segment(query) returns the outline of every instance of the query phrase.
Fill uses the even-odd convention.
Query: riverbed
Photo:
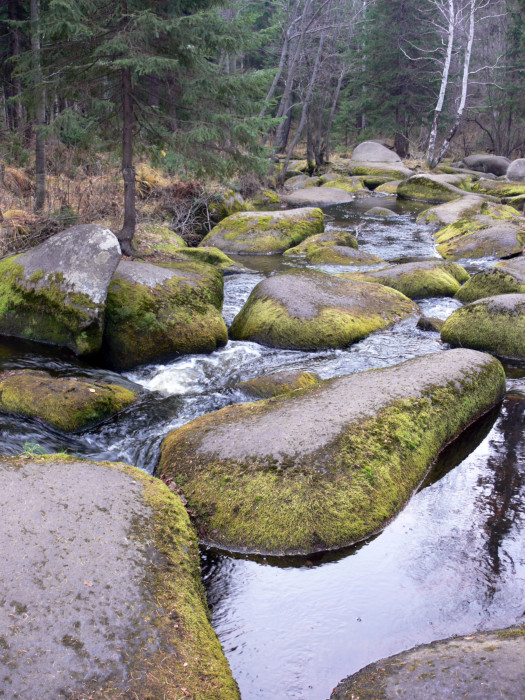
[[[445,450],[422,487],[399,516],[379,535],[359,546],[341,552],[307,558],[282,559],[240,556],[202,549],[202,567],[214,625],[245,700],[287,698],[325,700],[339,680],[371,662],[415,645],[452,635],[522,623],[525,617],[525,543],[523,524],[525,505],[525,372],[508,367],[508,393],[503,405],[491,412]],[[284,367],[312,371],[324,378],[390,365],[444,348],[437,333],[418,330],[413,317],[343,350],[308,352],[277,350],[246,342],[232,342],[210,355],[186,356],[168,363],[149,365],[121,375],[80,363],[70,353],[17,342],[0,344],[0,369],[39,368],[64,376],[81,375],[117,381],[138,391],[142,401],[101,426],[68,437],[34,420],[3,416],[0,427],[0,453],[64,451],[91,459],[125,461],[153,473],[163,437],[171,430],[200,415],[246,399],[237,383]],[[375,196],[325,210],[329,227],[344,228],[357,236],[360,248],[392,262],[437,257],[430,227],[415,220],[419,205],[402,205],[393,198]],[[254,273],[226,277],[224,316],[229,325],[255,285],[266,276],[299,264],[279,256],[238,259]],[[445,319],[461,302],[443,298],[420,301],[423,314]],[[380,203],[398,215],[386,218],[367,215],[366,210]],[[492,259],[465,263],[470,273],[494,263]],[[314,265],[332,274],[349,268]]]

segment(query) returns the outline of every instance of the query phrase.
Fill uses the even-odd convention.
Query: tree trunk
[[[343,80],[346,72],[346,66],[342,67],[332,102],[330,113],[327,122],[325,130],[325,140],[323,150],[323,154],[325,162],[329,162],[330,158],[330,142],[332,125],[340,94]]]
[[[44,207],[46,192],[46,163],[44,126],[45,128],[45,97],[41,64],[40,23],[40,5],[39,0],[31,0],[30,5],[31,39],[31,44],[33,67],[33,76],[35,95],[35,119],[36,123],[35,138],[35,163],[36,183],[35,190],[34,211],[39,213]]]
[[[12,81],[14,92],[15,101],[13,111],[13,125],[16,130],[21,130],[23,122],[23,111],[22,104],[20,99],[22,90],[20,77],[15,73],[12,77]],[[10,31],[12,39],[11,50],[13,60],[16,62],[21,52],[21,47],[20,30],[16,27],[11,27]],[[8,7],[8,14],[9,20],[14,21],[18,20],[18,4],[17,0],[9,0]]]
[[[131,69],[125,67],[122,71],[122,96],[123,118],[122,145],[122,171],[124,183],[124,223],[118,237],[123,255],[133,256],[132,242],[135,232],[136,222],[135,199],[135,170],[133,166],[133,98]]]

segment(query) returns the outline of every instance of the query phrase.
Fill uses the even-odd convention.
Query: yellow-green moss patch
[[[303,371],[284,370],[279,372],[274,373],[239,383],[239,388],[249,396],[257,398],[268,398],[313,386],[319,382],[317,375]]]

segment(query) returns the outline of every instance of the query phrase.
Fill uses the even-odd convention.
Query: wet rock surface
[[[525,628],[518,627],[491,632],[479,632],[461,637],[456,637],[423,645],[369,665],[357,673],[341,682],[331,695],[331,700],[389,700],[402,697],[416,700],[464,698],[475,700],[488,700],[494,698],[517,698],[525,695],[525,667],[523,663],[525,652]]]
[[[238,385],[241,390],[250,397],[261,398],[267,398],[315,385],[320,381],[318,376],[308,372],[290,370],[277,372],[242,382]]]
[[[466,195],[458,186],[464,179],[461,175],[436,175],[427,173],[414,175],[403,182],[398,186],[397,193],[400,198],[418,201],[442,203],[451,201]]]

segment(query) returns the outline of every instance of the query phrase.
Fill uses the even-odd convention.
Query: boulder
[[[209,206],[210,217],[215,221],[220,221],[236,213],[247,211],[248,205],[240,193],[237,193],[232,190],[229,190],[220,194],[216,195],[215,201],[212,201]]]
[[[273,347],[308,350],[348,346],[374,332],[419,311],[417,306],[397,291],[374,284],[345,280],[316,271],[293,271],[273,276],[262,281],[255,287],[243,308],[235,318],[230,330],[231,339],[246,340]]]
[[[104,308],[108,287],[121,256],[118,240],[110,230],[100,225],[78,225],[57,234],[38,246],[20,255],[10,257],[0,261],[0,334],[69,348],[77,355],[94,353],[101,347],[102,339]]]
[[[508,180],[515,182],[525,182],[525,158],[520,158],[511,162],[507,170],[506,175]]]
[[[237,700],[241,697],[210,621],[200,574],[198,539],[179,496],[143,470],[120,464],[94,462],[66,456],[50,455],[43,457],[0,458],[2,526],[0,530],[1,569],[0,590],[9,592],[0,610],[2,628],[0,657],[2,695],[6,698],[34,699],[79,698],[205,698],[209,700]]]
[[[263,211],[269,211],[278,210],[280,207],[280,199],[276,192],[272,190],[266,189],[254,195],[248,202],[248,210]]]
[[[474,171],[486,173],[491,173],[496,176],[501,176],[505,175],[509,166],[510,161],[507,157],[483,154],[475,154],[462,159],[466,167]]]
[[[487,351],[498,357],[513,361],[525,361],[525,294],[502,294],[475,301],[454,311],[447,320],[441,331],[441,337],[443,341],[453,346],[459,346]]]
[[[318,376],[309,372],[294,370],[283,370],[239,383],[238,387],[246,394],[251,397],[262,399],[289,393],[298,389],[303,389],[315,385],[320,381]]]
[[[502,294],[525,293],[525,269],[521,271],[518,269],[504,265],[499,265],[486,270],[481,271],[472,276],[468,282],[456,293],[455,297],[464,303],[469,303],[487,297],[496,296]]]
[[[397,195],[398,186],[404,181],[400,180],[391,180],[383,184],[382,184],[375,188],[374,192],[383,194],[392,195]]]
[[[414,700],[447,700],[451,698],[466,698],[481,700],[496,698],[519,698],[525,695],[525,669],[523,662],[525,651],[525,630],[521,626],[504,630],[476,633],[425,644],[373,663],[339,683],[332,693],[331,700],[377,699],[388,700],[407,698]]]
[[[171,262],[182,262],[186,260],[200,262],[215,266],[222,271],[224,276],[240,273],[249,273],[253,271],[236,262],[216,247],[208,246],[201,246],[196,248],[186,248],[179,250],[171,256]]]
[[[352,152],[351,161],[362,161],[385,163],[402,163],[401,158],[394,151],[387,148],[378,142],[372,141],[365,141],[357,146]]]
[[[458,199],[448,202],[426,209],[417,216],[417,221],[423,221],[427,223],[434,223],[444,226],[451,224],[465,217],[479,213],[484,200],[480,196],[468,195]]]
[[[376,264],[383,261],[376,256],[362,251],[357,250],[357,239],[345,230],[331,230],[321,234],[310,237],[297,246],[285,252],[286,256],[299,256],[310,262],[325,264],[364,265]]]
[[[210,352],[227,343],[227,330],[220,312],[222,305],[223,283],[221,271],[207,264],[194,262],[174,263],[168,268],[140,262],[122,261],[118,267],[108,291],[103,348],[104,357],[112,367],[122,369],[180,354]]]
[[[81,377],[55,377],[46,372],[34,370],[18,370],[0,373],[0,411],[13,414],[37,418],[62,431],[75,431],[98,423],[117,413],[135,401],[137,397],[134,392],[120,386],[103,382],[94,381]]]
[[[443,326],[445,321],[434,317],[429,317],[423,316],[418,319],[416,326],[418,329],[427,332],[440,332]]]
[[[310,177],[304,174],[303,174],[287,179],[284,186],[286,190],[291,190],[302,189],[306,187],[317,186],[319,183],[319,178],[315,177]]]
[[[514,198],[525,194],[525,182],[514,182],[502,180],[480,180],[470,185],[470,190],[481,194],[493,196],[502,199]]]
[[[321,185],[324,188],[332,188],[340,189],[350,194],[354,194],[361,191],[369,193],[369,191],[358,177],[347,178],[341,177],[336,180],[328,181]]]
[[[352,159],[348,162],[349,175],[363,176],[369,178],[383,178],[398,179],[410,177],[414,171],[407,168],[403,163],[399,162],[360,161]]]
[[[308,207],[286,211],[238,213],[225,219],[211,230],[199,246],[214,246],[227,253],[261,255],[281,254],[290,247],[296,245],[309,236],[324,231],[324,216],[320,209]]]
[[[395,217],[400,216],[396,212],[384,207],[375,206],[369,209],[365,212],[365,214],[383,218],[386,217]]]
[[[436,175],[427,173],[414,175],[400,184],[397,189],[397,194],[399,198],[418,201],[439,203],[446,202],[465,196],[465,192],[458,187],[451,180],[459,176],[459,184],[462,176],[446,175]]]
[[[182,248],[186,248],[187,244],[184,239],[173,231],[165,224],[140,224],[137,228],[133,241],[137,256],[141,258],[146,258],[151,260],[160,259],[170,259],[171,255],[178,252]]]
[[[339,188],[321,186],[323,187],[311,187],[295,191],[289,194],[286,194],[281,197],[282,201],[291,206],[305,207],[306,206],[327,206],[337,204],[343,204],[353,201],[354,196]]]
[[[521,253],[525,240],[525,223],[520,215],[511,207],[504,205],[485,202],[482,206],[479,214],[461,219],[439,230],[435,235],[437,250],[444,258],[455,260],[466,258],[490,257],[505,258]]]
[[[410,498],[441,449],[473,421],[502,399],[505,389],[505,374],[499,362],[488,355],[464,349],[423,356],[395,366],[338,377],[286,395],[256,402],[234,405],[201,417],[170,433],[162,445],[158,474],[178,480],[194,514],[204,542],[237,551],[254,551],[275,554],[297,554],[343,547],[359,541],[383,529]]]
[[[436,259],[432,260],[413,262],[395,265],[384,269],[358,273],[343,273],[339,275],[345,278],[377,283],[397,290],[411,299],[418,299],[445,296],[453,296],[460,288],[460,284],[468,280],[469,276],[465,269],[457,264]]]

